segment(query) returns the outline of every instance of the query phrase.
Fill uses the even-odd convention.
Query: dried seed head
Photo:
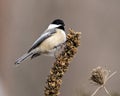
[[[68,69],[70,61],[72,60],[77,51],[77,48],[80,44],[80,36],[81,32],[76,32],[71,29],[69,29],[69,34],[67,34],[67,41],[66,41],[64,49],[61,54],[57,57],[55,62],[54,62],[53,66],[50,71],[50,75],[48,76],[46,84],[44,93],[45,95],[46,96],[58,96],[60,94],[59,89],[60,91],[60,87],[62,83],[62,78],[65,73]]]
[[[98,67],[92,70],[90,79],[94,82],[100,85],[106,84],[105,83],[107,76],[108,78],[109,72],[109,71],[105,69],[102,68],[102,67]]]
[[[109,75],[110,71],[105,69],[101,67],[98,67],[92,70],[90,79],[97,84],[100,85],[92,94],[91,96],[95,96],[98,91],[102,88],[104,88],[105,92],[110,96],[111,96],[106,87],[105,86],[106,82],[113,76],[117,73],[116,71],[111,74],[110,73]]]

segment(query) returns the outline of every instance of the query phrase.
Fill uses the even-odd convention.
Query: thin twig
[[[109,92],[108,91],[105,86],[103,87],[106,93],[110,96],[111,96]]]
[[[95,96],[95,94],[104,86],[99,86],[93,93],[91,96]]]
[[[105,83],[118,72],[116,71],[114,72],[106,78]]]

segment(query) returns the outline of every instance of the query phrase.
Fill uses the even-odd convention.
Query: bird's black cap
[[[54,20],[51,24],[58,24],[56,25],[62,24],[60,25],[65,26],[64,22],[62,21],[64,20],[58,19]]]

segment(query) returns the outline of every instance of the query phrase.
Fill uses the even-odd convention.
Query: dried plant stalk
[[[59,89],[60,91],[60,87],[62,83],[62,78],[65,73],[68,69],[68,67],[70,63],[70,62],[73,58],[77,51],[77,49],[80,44],[80,36],[81,32],[76,32],[71,29],[69,29],[69,34],[67,34],[67,40],[65,44],[65,46],[63,50],[60,55],[56,58],[56,60],[53,65],[52,69],[50,71],[50,76],[49,74],[46,82],[44,94],[46,95],[44,96],[58,96],[60,94]]]

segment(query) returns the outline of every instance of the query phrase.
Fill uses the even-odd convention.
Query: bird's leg
[[[64,46],[65,43],[60,44],[57,46],[54,47],[57,50],[55,51],[54,55],[57,60],[57,56],[58,56],[58,54],[62,53],[60,52],[60,49],[62,49]],[[59,53],[58,53],[59,52]]]

